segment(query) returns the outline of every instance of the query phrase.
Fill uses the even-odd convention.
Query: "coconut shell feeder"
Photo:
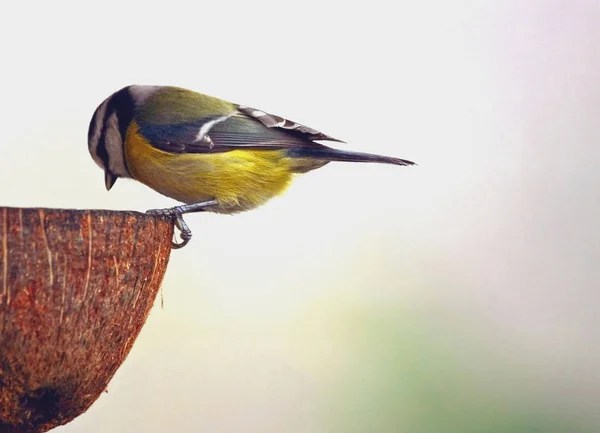
[[[108,383],[128,354],[150,311],[164,276],[169,258],[174,226],[169,218],[133,212],[80,210],[0,208],[0,433],[44,432],[70,421],[87,410],[107,387]]]

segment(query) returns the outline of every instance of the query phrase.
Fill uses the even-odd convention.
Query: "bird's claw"
[[[188,244],[192,237],[192,233],[191,231],[183,219],[183,215],[179,213],[175,217],[174,221],[175,225],[180,231],[180,237],[182,241],[180,244],[173,242],[172,245],[172,249],[179,249],[183,247]]]
[[[183,214],[187,213],[204,211],[207,208],[218,205],[218,201],[214,199],[207,201],[182,205],[169,208],[147,210],[147,214],[152,214],[167,217],[172,219],[175,225],[180,231],[181,243],[172,242],[172,248],[177,249],[181,248],[188,244],[192,237],[192,233],[188,226],[183,219]]]
[[[188,244],[192,237],[192,233],[187,224],[184,220],[182,214],[175,209],[171,208],[165,208],[163,209],[152,209],[147,211],[148,214],[157,215],[167,217],[172,219],[175,225],[180,231],[181,243],[172,242],[172,249],[180,249]]]

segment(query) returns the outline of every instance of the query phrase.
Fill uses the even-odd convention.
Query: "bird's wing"
[[[321,140],[326,141],[343,142],[343,141],[306,126],[298,123],[273,114],[266,113],[266,112],[245,106],[238,106],[239,111],[248,117],[257,120],[268,128],[272,128],[278,130],[282,130],[293,134],[298,137],[301,137],[310,141]]]
[[[186,122],[154,124],[139,122],[139,132],[155,147],[168,152],[177,153],[212,153],[223,152],[242,148],[247,149],[279,149],[303,147],[324,147],[313,140],[341,141],[311,128],[263,111],[243,106],[236,106],[235,110],[229,114],[208,116]]]

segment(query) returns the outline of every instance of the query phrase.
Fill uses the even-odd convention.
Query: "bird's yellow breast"
[[[128,169],[132,177],[164,195],[185,203],[195,203],[215,199],[219,202],[219,206],[208,210],[225,213],[232,213],[251,209],[284,192],[292,179],[295,163],[281,150],[239,150],[217,153],[169,153],[156,148],[149,144],[139,132],[138,125],[132,122],[126,134],[125,147],[125,156]]]

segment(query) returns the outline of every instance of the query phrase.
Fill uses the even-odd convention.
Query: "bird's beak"
[[[112,187],[116,181],[118,177],[114,175],[108,171],[105,171],[105,185],[108,192]]]

